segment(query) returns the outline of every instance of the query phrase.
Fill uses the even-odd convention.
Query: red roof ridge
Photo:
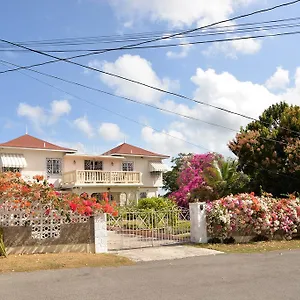
[[[76,150],[69,148],[62,147],[48,142],[44,140],[35,137],[28,134],[26,134],[21,136],[4,143],[0,143],[0,147],[4,147],[11,148],[9,147],[16,148],[21,148],[40,149],[51,150],[67,152],[76,152]]]
[[[111,155],[115,154],[124,155],[133,155],[150,156],[157,157],[168,158],[169,156],[156,153],[152,152],[136,146],[129,144],[124,142],[124,143],[113,148],[106,152],[102,154],[105,155]]]

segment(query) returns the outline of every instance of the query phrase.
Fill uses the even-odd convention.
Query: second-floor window
[[[59,175],[61,174],[62,166],[62,160],[59,158],[48,158],[46,159],[47,165],[47,174],[50,175]]]
[[[103,170],[103,163],[102,161],[92,160],[85,160],[84,163],[84,169],[87,170]]]
[[[134,163],[129,161],[127,162],[123,162],[122,165],[122,171],[133,171],[134,169]]]

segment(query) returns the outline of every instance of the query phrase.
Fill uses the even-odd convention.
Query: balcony
[[[110,171],[86,170],[76,170],[64,173],[63,172],[62,180],[62,184],[64,187],[83,186],[95,186],[99,185],[110,186],[123,186],[130,185],[128,186],[142,185],[142,173],[138,172]]]

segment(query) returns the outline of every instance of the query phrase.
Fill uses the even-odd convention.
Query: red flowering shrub
[[[38,175],[34,176],[32,182],[27,182],[22,179],[20,173],[0,173],[0,209],[2,207],[13,209],[20,208],[25,210],[28,212],[34,212],[34,208],[37,204],[51,207],[46,210],[57,210],[59,214],[64,215],[68,218],[70,217],[70,212],[76,213],[82,215],[90,216],[101,213],[109,213],[115,215],[117,214],[116,205],[115,203],[110,204],[108,200],[108,194],[104,195],[104,202],[98,203],[96,198],[90,197],[85,193],[81,195],[73,193],[64,193],[56,191],[53,185],[47,183],[42,176]]]

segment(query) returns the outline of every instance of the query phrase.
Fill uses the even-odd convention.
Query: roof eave
[[[122,156],[103,155],[99,155],[87,154],[83,154],[71,153],[73,154],[68,154],[65,156],[70,157],[88,157],[103,158],[118,159],[122,160],[126,158]]]
[[[155,158],[167,159],[171,157],[170,156],[162,155],[152,155],[136,154],[126,154],[112,153],[111,156],[125,156],[140,157]]]
[[[71,149],[56,149],[40,148],[34,148],[22,147],[6,146],[0,145],[0,149],[17,149],[26,150],[43,151],[47,151],[60,152],[69,153],[73,153],[77,152],[77,150]]]

